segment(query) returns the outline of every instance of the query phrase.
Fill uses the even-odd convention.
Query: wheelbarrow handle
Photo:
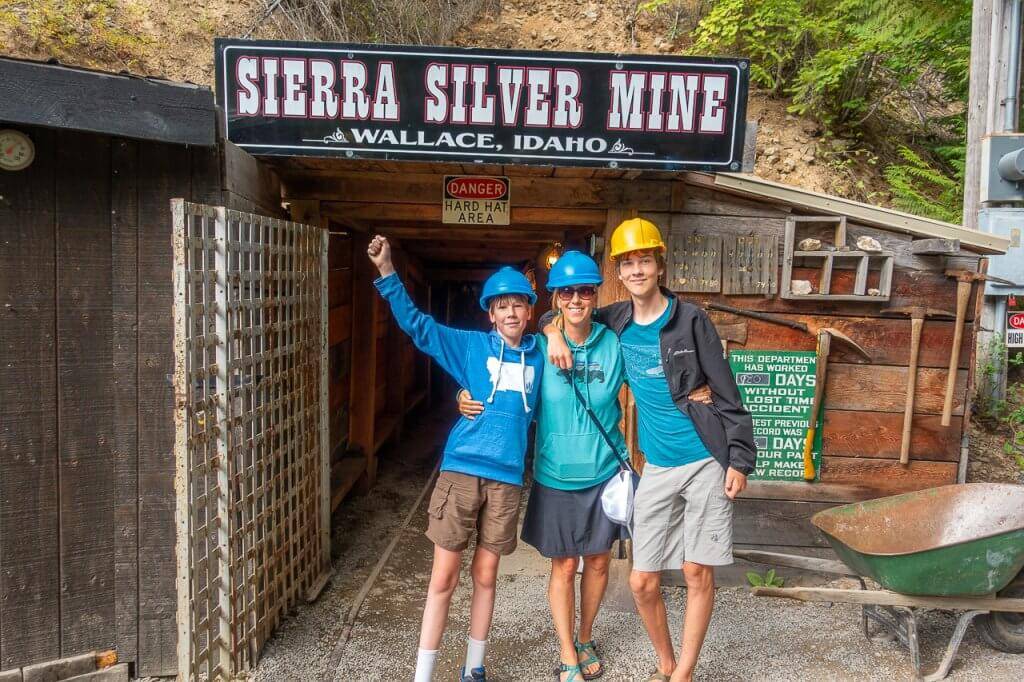
[[[738,549],[733,552],[734,556],[751,562],[806,570],[843,576],[860,577],[841,561],[762,551]]]

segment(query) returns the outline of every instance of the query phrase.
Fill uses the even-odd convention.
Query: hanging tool
[[[809,482],[814,481],[816,474],[812,451],[817,428],[818,416],[823,400],[827,369],[827,365],[831,342],[831,336],[827,329],[821,329],[817,337],[815,378],[816,382],[807,431],[805,435],[803,455],[804,480]]]
[[[786,326],[791,328],[810,333],[807,325],[801,322],[766,313],[738,308],[724,304],[709,302],[705,305],[708,309],[731,313]]]
[[[818,415],[821,409],[827,374],[827,364],[833,338],[843,342],[871,363],[872,359],[865,349],[843,332],[833,327],[819,327],[812,331],[809,325],[783,317],[712,302],[708,302],[706,307],[712,310],[731,313],[789,327],[810,334],[815,334],[817,338],[816,351],[816,384],[809,422],[804,442],[804,480],[811,481],[815,480],[816,474],[812,453],[813,443],[817,429]]]
[[[846,343],[855,351],[864,357],[869,362],[873,361],[867,351],[846,334],[833,327],[812,327],[805,323],[789,319],[781,316],[738,308],[723,304],[708,302],[705,307],[712,310],[727,312],[789,327],[810,334],[817,335],[824,330],[837,339]]]
[[[803,456],[804,466],[804,480],[813,481],[816,475],[812,452],[813,444],[817,429],[818,415],[822,406],[827,374],[827,366],[833,337],[846,343],[863,356],[870,362],[872,357],[863,348],[849,337],[835,328],[827,327],[820,327],[817,332],[815,377],[816,381],[813,400],[809,418],[808,428],[805,435]]]
[[[715,323],[716,330],[721,340],[723,352],[723,358],[728,359],[728,346],[729,342],[734,342],[743,345],[746,343],[747,335],[747,323]]]
[[[955,319],[955,315],[949,312],[923,306],[904,306],[882,310],[882,314],[899,315],[909,315],[911,319],[912,330],[907,385],[907,390],[903,423],[900,456],[900,463],[904,465],[909,464],[909,454],[911,434],[911,427],[913,414],[920,343],[924,320],[928,317],[947,319]]]
[[[979,281],[991,281],[1017,287],[1016,283],[997,277],[961,269],[950,269],[945,272],[946,276],[957,279],[957,298],[955,326],[941,420],[941,426],[950,426],[956,377],[959,364],[963,332],[963,327],[966,315],[966,310],[973,283]]]

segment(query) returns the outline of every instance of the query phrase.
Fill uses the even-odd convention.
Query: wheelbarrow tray
[[[820,512],[810,519],[824,534],[837,554],[855,573],[872,578],[888,590],[908,595],[955,596],[989,596],[1004,588],[1024,567],[1024,485],[975,483],[944,486],[846,505]]]

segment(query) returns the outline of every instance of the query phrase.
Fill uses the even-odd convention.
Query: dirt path
[[[342,650],[337,647],[343,621],[357,591],[403,519],[430,472],[451,418],[449,413],[430,415],[408,432],[405,446],[383,453],[380,480],[372,495],[347,500],[338,511],[333,542],[334,579],[316,604],[301,607],[281,627],[266,648],[255,675],[258,681],[292,680],[383,681],[411,679],[421,613],[430,568],[431,545],[423,535],[425,515],[421,508],[367,599],[350,641]],[[825,606],[752,598],[744,588],[721,588],[716,596],[716,613],[703,653],[698,679],[861,681],[911,679],[907,655],[891,643],[866,643],[859,631],[859,611],[850,605]],[[500,681],[548,680],[558,652],[547,606],[544,562],[524,547],[503,563],[488,661],[489,680]],[[652,651],[637,615],[605,608],[595,628],[608,669],[603,679],[612,681],[645,679],[653,666]],[[968,635],[950,680],[1019,681],[1021,657],[998,653],[982,645],[972,630]],[[470,578],[465,569],[454,601],[435,679],[454,679],[465,650]],[[926,661],[935,661],[954,624],[949,616],[934,611],[924,618],[923,643]],[[679,633],[684,609],[685,589],[665,588],[673,632]]]

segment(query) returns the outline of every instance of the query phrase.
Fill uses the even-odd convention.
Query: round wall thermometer
[[[22,132],[10,129],[0,130],[0,169],[11,171],[19,171],[25,169],[32,163],[35,153],[34,146],[30,138]]]

